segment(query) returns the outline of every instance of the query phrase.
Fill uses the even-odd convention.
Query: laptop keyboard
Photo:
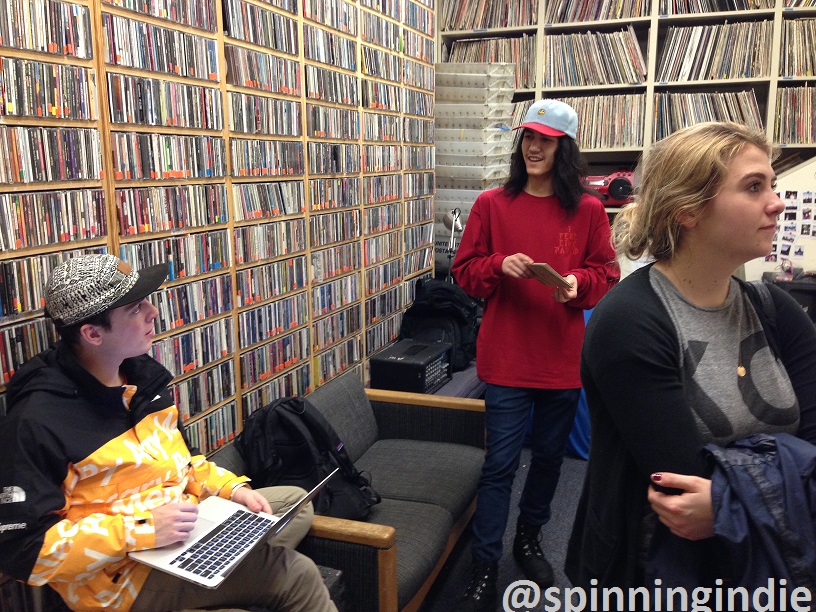
[[[216,575],[234,559],[267,533],[275,521],[263,517],[247,511],[237,510],[234,514],[187,550],[171,561],[171,565],[176,565],[181,568],[205,578],[211,578]]]

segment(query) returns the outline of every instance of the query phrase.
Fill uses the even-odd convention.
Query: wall
[[[780,175],[777,184],[779,194],[785,204],[785,209],[779,218],[778,231],[774,244],[773,251],[768,258],[753,260],[745,264],[745,276],[747,280],[759,280],[763,272],[778,270],[783,261],[790,261],[794,267],[801,267],[806,271],[816,271],[816,159],[811,159]]]

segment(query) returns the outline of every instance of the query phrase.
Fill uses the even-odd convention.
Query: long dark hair
[[[592,193],[592,191],[584,186],[583,178],[587,173],[586,161],[581,153],[575,140],[567,136],[560,136],[558,140],[558,146],[555,153],[552,173],[553,177],[553,191],[563,209],[571,213],[577,211],[583,193]],[[503,188],[514,198],[522,193],[528,181],[528,176],[522,151],[523,133],[512,155],[510,163],[510,175]]]

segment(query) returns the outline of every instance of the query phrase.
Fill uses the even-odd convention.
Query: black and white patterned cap
[[[138,301],[155,291],[167,277],[169,264],[163,263],[136,271],[127,263],[112,255],[84,255],[71,258],[54,268],[45,288],[45,310],[58,326],[72,325],[108,310]]]

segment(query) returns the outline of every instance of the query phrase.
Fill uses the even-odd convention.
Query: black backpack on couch
[[[308,491],[316,485],[337,466],[341,471],[331,479],[312,502],[316,514],[358,520],[367,518],[373,505],[381,501],[381,497],[371,486],[370,479],[354,466],[336,432],[319,411],[305,398],[296,396],[280,398],[253,412],[246,419],[243,430],[235,439],[235,445],[246,465],[246,475],[251,478],[253,488],[280,485],[298,486]]]

